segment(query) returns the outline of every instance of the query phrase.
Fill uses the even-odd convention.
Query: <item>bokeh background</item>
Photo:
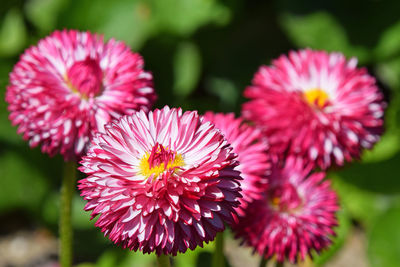
[[[330,171],[329,176],[340,196],[342,208],[339,214],[340,224],[333,246],[315,259],[315,265],[338,266],[398,266],[400,259],[400,80],[400,0],[332,0],[328,1],[270,0],[143,0],[2,0],[0,6],[0,240],[0,266],[50,266],[57,261],[57,239],[58,199],[63,163],[60,156],[52,158],[41,154],[38,148],[31,150],[10,124],[4,98],[9,73],[25,49],[56,29],[71,29],[88,30],[104,34],[107,39],[112,37],[125,42],[144,57],[147,70],[153,71],[156,90],[159,96],[156,106],[170,105],[203,112],[207,110],[239,113],[244,100],[242,93],[260,64],[269,64],[270,60],[290,50],[307,47],[342,52],[348,57],[358,57],[360,66],[364,66],[376,77],[388,103],[385,119],[386,131],[381,141],[373,150],[364,153],[361,162],[355,162],[340,170]],[[89,215],[83,211],[84,202],[77,193],[74,199],[73,221],[75,229],[75,263],[85,267],[102,266],[154,266],[154,256],[125,251],[112,245],[89,220]],[[227,231],[226,253],[231,266],[257,266],[258,255],[251,255],[251,249],[241,249]],[[175,258],[175,266],[208,266],[213,244]]]

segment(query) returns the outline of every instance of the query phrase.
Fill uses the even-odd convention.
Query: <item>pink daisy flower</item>
[[[299,259],[304,260],[307,254],[311,256],[312,249],[318,252],[331,244],[329,236],[335,234],[333,228],[338,225],[335,213],[339,208],[337,202],[337,195],[330,187],[330,181],[323,181],[326,173],[322,172],[310,173],[312,164],[305,165],[301,158],[289,157],[283,167],[274,166],[269,182],[269,187],[263,199],[254,202],[247,207],[246,213],[234,227],[237,237],[243,238],[244,242],[266,258],[276,256],[277,261],[282,262],[286,259],[294,263]]]
[[[371,148],[379,139],[382,130],[384,105],[382,101],[383,97],[376,85],[374,78],[368,74],[366,68],[356,69],[357,60],[353,58],[347,62],[343,55],[339,53],[330,53],[306,49],[295,52],[290,52],[288,57],[284,55],[273,61],[272,66],[262,66],[256,74],[253,80],[253,85],[246,88],[244,95],[252,100],[243,105],[243,117],[253,121],[266,133],[272,152],[279,154],[298,155],[309,159],[323,169],[327,168],[332,164],[342,165],[353,158],[359,158],[362,148]]]
[[[182,113],[182,109],[171,109],[166,106],[161,110],[156,110],[147,115],[142,111],[107,124],[105,132],[96,134],[89,149],[87,156],[83,157],[81,171],[89,175],[86,179],[81,180],[79,187],[81,194],[88,202],[85,209],[92,210],[92,218],[99,215],[96,225],[114,242],[132,250],[140,250],[145,253],[170,254],[176,255],[178,251],[185,252],[188,248],[192,249],[214,239],[217,232],[224,230],[224,222],[231,223],[236,219],[235,207],[239,206],[240,188],[240,173],[234,169],[237,165],[236,156],[222,134],[211,123],[202,121],[196,112],[188,112]]]
[[[97,130],[103,131],[104,124],[112,119],[141,109],[148,111],[156,98],[152,85],[152,74],[143,70],[143,60],[139,54],[131,52],[125,44],[112,39],[105,43],[102,36],[85,32],[78,32],[74,30],[55,31],[49,36],[39,41],[38,45],[27,49],[21,57],[10,75],[10,83],[7,88],[6,100],[9,104],[10,119],[14,125],[18,125],[18,133],[23,134],[23,138],[29,141],[31,148],[41,144],[42,151],[52,155],[60,152],[66,161],[81,157],[89,143],[91,133]]]
[[[239,118],[235,119],[234,113],[224,114],[220,113],[206,112],[204,116],[205,120],[209,121],[219,128],[233,148],[233,152],[238,155],[239,164],[236,168],[236,170],[240,171],[243,180],[240,180],[243,198],[240,199],[240,205],[237,209],[238,215],[244,215],[243,210],[247,208],[248,204],[254,200],[262,198],[262,194],[266,189],[268,184],[267,175],[269,174],[271,165],[267,154],[268,146],[266,141],[259,130],[243,122],[243,119]]]

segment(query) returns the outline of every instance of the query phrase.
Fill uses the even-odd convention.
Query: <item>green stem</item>
[[[76,174],[77,164],[74,162],[65,162],[64,166],[64,170],[61,189],[60,210],[59,232],[60,236],[60,250],[59,254],[61,267],[70,267],[72,264],[73,255],[72,248],[73,234],[71,220],[72,199],[74,194],[75,188]]]
[[[168,267],[172,266],[170,264],[170,259],[168,255],[162,254],[161,255],[157,257],[158,266],[161,267]]]
[[[212,266],[215,267],[224,267],[225,265],[225,260],[223,251],[224,245],[224,239],[223,232],[221,232],[217,234],[215,244],[215,249],[212,260]]]
[[[261,260],[259,264],[259,267],[266,267],[268,260],[263,256],[261,256]]]
[[[278,267],[283,267],[284,263],[283,262],[279,262],[277,260],[275,266]]]

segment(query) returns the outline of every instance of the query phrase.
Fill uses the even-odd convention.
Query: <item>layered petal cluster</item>
[[[322,172],[311,173],[312,164],[304,164],[303,159],[290,156],[283,167],[274,166],[271,174],[269,187],[263,198],[254,202],[246,209],[246,213],[234,227],[235,234],[255,250],[266,258],[275,256],[278,262],[283,262],[286,258],[293,263],[298,260],[302,260],[314,250],[319,252],[331,243],[330,236],[335,234],[333,228],[337,225],[336,212],[339,208],[337,202],[337,195],[330,187],[330,181],[324,179],[326,173]]]
[[[232,148],[220,132],[212,123],[203,121],[195,111],[182,113],[182,109],[172,109],[165,107],[161,110],[156,110],[147,114],[141,111],[105,125],[105,133],[96,134],[86,156],[82,158],[80,170],[89,176],[78,183],[81,194],[88,202],[85,209],[92,211],[92,218],[99,215],[96,225],[114,242],[132,250],[140,250],[147,254],[154,251],[158,254],[175,254],[194,248],[214,239],[217,232],[224,230],[224,222],[231,224],[236,218],[235,208],[239,205],[240,191],[240,173],[233,169],[237,166],[236,155],[232,152]]]
[[[239,163],[239,165],[235,169],[241,172],[241,186],[243,198],[240,199],[240,205],[237,209],[238,215],[243,215],[246,208],[254,200],[262,198],[263,192],[267,189],[268,183],[267,177],[270,173],[271,164],[267,153],[268,149],[268,145],[266,139],[258,129],[245,123],[242,118],[235,118],[234,113],[225,114],[221,113],[205,112],[204,119],[213,123],[224,135],[233,148],[233,152],[237,154]]]
[[[371,148],[378,140],[382,132],[384,104],[382,95],[378,89],[374,78],[368,74],[365,68],[356,68],[356,59],[346,60],[342,54],[307,49],[296,52],[290,52],[288,57],[284,55],[273,61],[272,66],[262,66],[256,74],[251,85],[245,90],[244,95],[251,100],[243,105],[243,117],[253,121],[266,133],[272,151],[278,154],[295,155],[307,158],[323,169],[327,168],[333,164],[342,165],[353,158],[358,158],[363,148]]]
[[[131,52],[125,44],[112,39],[107,42],[103,42],[103,37],[89,32],[80,32],[73,30],[55,31],[36,45],[26,50],[10,74],[10,83],[7,88],[6,100],[9,104],[10,119],[14,125],[18,125],[18,133],[23,134],[23,138],[28,141],[31,147],[41,144],[42,151],[51,155],[61,153],[67,161],[78,158],[83,154],[89,143],[92,132],[98,130],[102,131],[105,123],[122,115],[129,114],[141,109],[148,111],[156,98],[152,83],[152,74],[143,70],[143,60],[139,54]]]

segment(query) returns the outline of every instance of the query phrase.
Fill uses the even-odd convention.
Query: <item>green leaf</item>
[[[230,80],[221,78],[210,78],[207,83],[207,85],[206,90],[220,99],[220,105],[222,110],[225,111],[230,111],[234,110],[235,107],[238,102],[240,90],[238,90],[234,83]],[[215,108],[214,106],[213,111]]]
[[[372,150],[368,150],[364,152],[362,158],[364,163],[369,163],[383,161],[388,160],[396,155],[400,150],[400,134],[399,136],[400,131],[396,129],[386,132],[382,137],[380,141],[376,144]]]
[[[337,172],[337,173],[343,180],[356,186],[361,189],[363,189],[372,192],[384,194],[389,194],[400,193],[400,179],[398,179],[398,175],[400,172],[400,153],[396,153],[393,157],[387,160],[377,162],[363,163],[355,162],[350,165],[346,168]]]
[[[88,263],[84,262],[86,263],[81,263],[77,265],[74,266],[78,267],[96,267],[96,265],[92,263]],[[107,266],[111,266],[113,265],[109,265]]]
[[[34,165],[32,165],[30,159],[26,157],[21,153],[11,150],[2,150],[0,156],[0,186],[1,190],[0,199],[0,211],[18,207],[22,207],[29,210],[33,210],[39,207],[41,203],[41,201],[48,189],[48,185],[41,170]]]
[[[391,197],[370,192],[362,189],[356,185],[352,184],[348,179],[341,177],[337,174],[331,175],[329,176],[332,177],[333,187],[338,193],[341,205],[342,205],[349,217],[353,218],[357,220],[367,227],[373,224],[379,215],[389,206],[392,201]]]
[[[114,2],[109,12],[107,20],[104,20],[102,24],[96,28],[96,31],[104,33],[106,38],[113,38],[124,41],[135,50],[140,49],[148,38],[155,32],[155,24],[150,10],[148,6],[139,1],[134,1],[126,0],[122,1]]]
[[[142,4],[140,0],[125,0],[117,1],[99,0],[95,1],[89,0],[82,0],[78,2],[72,0],[65,8],[64,12],[61,13],[59,20],[62,27],[73,28],[84,30],[88,30],[105,35],[106,39],[114,38],[124,42],[136,50],[140,48],[143,44],[151,35],[154,31],[154,20],[150,11],[147,6]]]
[[[155,253],[149,254],[144,254],[140,251],[135,252],[128,250],[122,250],[119,248],[111,248],[113,249],[108,249],[104,252],[102,254],[99,258],[96,263],[96,267],[111,267],[109,266],[118,267],[151,267],[155,266],[156,258]]]
[[[350,43],[347,35],[342,25],[338,22],[334,16],[329,13],[320,11],[322,12],[316,12],[304,15],[300,15],[288,13],[282,15],[279,21],[289,37],[298,47],[309,47],[315,49],[321,49],[329,51],[338,51],[343,52],[347,57],[356,56],[361,61],[367,61],[369,56],[368,52],[364,47],[352,45]]]
[[[183,98],[188,96],[195,88],[198,82],[200,77],[201,67],[201,57],[200,52],[196,45],[193,43],[186,42],[179,45],[177,49],[176,53],[174,57],[174,85],[173,90],[176,95]]]
[[[314,263],[318,266],[322,266],[331,258],[338,252],[345,242],[350,230],[352,224],[350,219],[345,209],[341,209],[337,214],[339,226],[335,228],[336,236],[332,238],[332,245],[327,248],[327,249],[322,251],[321,254],[313,253],[313,259]]]
[[[88,0],[82,0],[78,2],[72,1],[66,7],[65,11],[61,13],[60,23],[62,27],[74,28],[93,31],[103,33],[107,39],[112,38],[124,41],[135,50],[140,49],[147,40],[157,34],[162,33],[171,33],[177,35],[188,36],[202,26],[210,23],[225,24],[230,20],[230,10],[215,0],[165,0],[161,1],[155,0],[128,0],[114,1],[100,0],[96,1]]]
[[[400,90],[400,57],[396,57],[381,63],[377,64],[376,69],[377,76],[386,84],[390,86],[390,89]]]
[[[26,42],[27,36],[26,30],[22,15],[18,9],[13,8],[9,10],[5,16],[2,24],[0,28],[0,56],[6,57],[15,55],[22,51],[25,46]]]
[[[58,16],[69,0],[31,0],[26,3],[25,7],[25,11],[29,20],[42,32],[48,32],[56,27],[57,23]]]
[[[191,34],[200,27],[209,23],[224,24],[228,23],[230,19],[230,10],[215,0],[193,0],[189,1],[185,0],[165,0],[161,1],[157,0],[142,0],[142,2],[148,4],[150,11],[157,23],[158,30],[180,35],[187,36]]]
[[[395,91],[393,95],[389,105],[385,111],[385,131],[379,142],[374,146],[372,150],[367,150],[363,153],[362,157],[363,163],[370,163],[389,160],[394,157],[399,153],[400,149],[400,92]]]
[[[374,53],[377,60],[380,60],[393,57],[394,56],[398,56],[400,52],[400,21],[395,22],[392,26],[386,28],[385,30],[382,34],[375,48]]]
[[[104,252],[98,260],[96,264],[96,267],[102,267],[117,266],[117,262],[118,256],[115,250],[108,250]],[[121,254],[120,252],[119,254]]]
[[[400,205],[394,205],[386,212],[379,218],[369,234],[368,250],[368,254],[370,261],[371,267],[379,267],[383,266],[388,267],[398,267],[400,260],[400,233],[399,229],[400,215]]]
[[[201,260],[200,255],[204,255],[206,253],[211,254],[214,250],[214,246],[215,248],[214,242],[211,242],[207,244],[204,244],[204,247],[196,247],[196,249],[192,250],[188,250],[184,253],[183,254],[181,253],[174,257],[174,267],[198,266],[201,265]]]
[[[118,266],[121,267],[150,267],[154,266],[154,262],[156,261],[156,257],[155,254],[143,254],[141,251],[137,252],[127,251],[126,255],[123,259]]]

